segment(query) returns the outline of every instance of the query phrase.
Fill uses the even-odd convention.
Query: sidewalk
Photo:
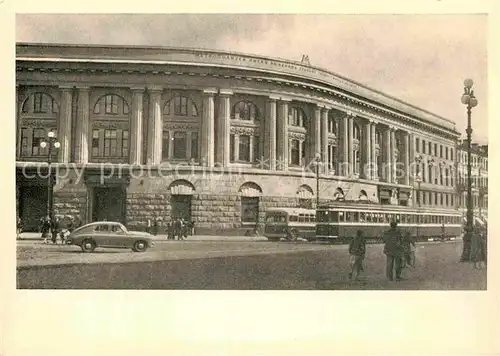
[[[248,236],[223,236],[201,235],[194,235],[192,236],[188,236],[186,240],[189,241],[236,241],[240,242],[245,241],[268,241],[267,237],[261,236],[254,236],[256,237]],[[41,233],[22,233],[20,239],[16,241],[44,241],[41,237]],[[158,241],[172,241],[167,239],[167,235],[157,235],[153,236],[153,240]]]

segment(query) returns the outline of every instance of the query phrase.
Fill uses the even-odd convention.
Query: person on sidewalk
[[[384,242],[384,248],[383,252],[386,256],[386,276],[390,281],[394,281],[394,270],[396,274],[396,280],[401,280],[402,264],[402,259],[404,255],[402,238],[403,239],[401,230],[397,226],[397,222],[393,220],[390,224],[390,229],[384,232],[383,238]]]
[[[23,226],[22,221],[20,217],[17,218],[16,227],[16,238],[18,241],[21,237],[21,235],[23,228]]]
[[[474,231],[472,238],[471,251],[471,260],[474,264],[474,268],[478,269],[482,268],[485,261],[485,242],[483,236],[481,233],[479,228],[475,227],[473,231]]]
[[[364,238],[362,230],[358,230],[355,237],[351,239],[348,249],[350,257],[350,266],[349,279],[357,280],[362,267],[362,263],[365,257],[366,249],[366,242]]]

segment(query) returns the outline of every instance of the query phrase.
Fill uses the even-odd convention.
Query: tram
[[[442,238],[448,239],[460,236],[462,232],[462,217],[460,213],[441,209],[418,209],[401,206],[386,206],[377,204],[357,203],[345,203],[340,202],[319,206],[316,212],[316,230],[315,239],[333,242],[344,243],[356,235],[357,230],[361,230],[366,240],[374,240],[380,242],[384,231],[388,229],[391,221],[398,221],[398,227],[407,232],[418,241]]]
[[[271,241],[278,241],[282,238],[286,238],[289,231],[294,236],[309,240],[314,239],[316,231],[316,225],[315,221],[316,211],[312,209],[294,208],[271,208],[266,210],[264,233],[264,236]]]

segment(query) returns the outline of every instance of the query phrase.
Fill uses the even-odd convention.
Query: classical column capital
[[[90,91],[91,87],[90,89],[90,86],[76,86],[76,88],[77,90],[82,92],[89,91]]]
[[[220,89],[219,91],[219,95],[221,95],[230,96],[234,94],[232,90],[226,89]]]
[[[280,98],[279,96],[271,95],[265,100],[272,102],[275,102],[279,100]]]
[[[131,87],[130,90],[134,93],[142,93],[146,90],[144,89],[146,88],[137,86],[135,87]]]
[[[60,85],[59,88],[61,91],[71,91],[75,88],[73,86],[69,85]]]
[[[149,92],[160,93],[163,91],[163,87],[159,86],[148,86],[147,89]]]
[[[208,96],[213,96],[218,93],[218,90],[215,88],[204,88],[206,89],[202,89],[202,94]]]

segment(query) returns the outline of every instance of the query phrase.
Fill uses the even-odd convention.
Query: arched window
[[[196,162],[199,158],[200,149],[199,140],[199,113],[196,105],[192,99],[185,95],[178,94],[167,100],[163,108],[164,124],[162,146],[162,161],[172,160],[187,161]],[[189,120],[189,122],[180,124],[176,121],[182,121]]]
[[[43,92],[34,92],[27,96],[22,103],[20,112],[19,133],[19,143],[18,152],[20,159],[46,159],[48,152],[48,148],[42,148],[40,145],[41,142],[47,139],[48,132],[53,130],[57,135],[57,124],[59,108],[57,103],[51,95]],[[52,150],[53,160],[57,160],[57,150]]]
[[[41,92],[37,92],[30,95],[24,102],[22,106],[22,113],[43,114],[53,114],[58,113],[58,106],[53,97],[46,93]]]
[[[338,187],[335,192],[334,195],[334,200],[344,200],[345,197],[344,192],[340,187]]]
[[[241,198],[241,223],[258,223],[259,219],[259,207],[260,197],[262,194],[262,189],[255,183],[251,182],[247,182],[242,185],[239,190],[239,194]]]
[[[130,138],[129,125],[130,107],[126,100],[120,95],[108,93],[99,97],[94,106],[93,111],[92,123],[91,154],[91,160],[95,162],[100,162],[107,161],[116,162],[127,161],[129,156]]]
[[[378,130],[376,130],[375,140],[375,144],[377,145],[381,145],[382,139],[382,135],[380,131]]]
[[[306,125],[307,117],[303,109],[302,109],[298,107],[292,107],[289,109],[288,120],[288,124],[292,126],[301,127],[305,127]]]
[[[100,97],[96,103],[94,107],[93,113],[100,116],[105,115],[129,115],[129,106],[127,102],[120,96],[115,94],[107,94]]]
[[[367,194],[365,190],[361,190],[359,195],[358,199],[364,201],[368,200],[368,198]]]
[[[308,209],[312,209],[313,207],[313,203],[312,205],[314,194],[312,188],[308,185],[305,184],[300,186],[297,192],[298,202],[298,207],[301,208]]]
[[[176,95],[166,102],[163,109],[163,115],[168,116],[185,116],[196,117],[198,116],[198,112],[197,108],[195,104],[189,97],[182,95]]]
[[[353,138],[357,140],[360,140],[361,139],[361,135],[359,126],[356,124],[354,124],[353,127]]]
[[[244,100],[240,101],[233,106],[233,111],[232,118],[236,120],[244,120],[251,121],[260,120],[259,112],[257,106],[253,102]]]

